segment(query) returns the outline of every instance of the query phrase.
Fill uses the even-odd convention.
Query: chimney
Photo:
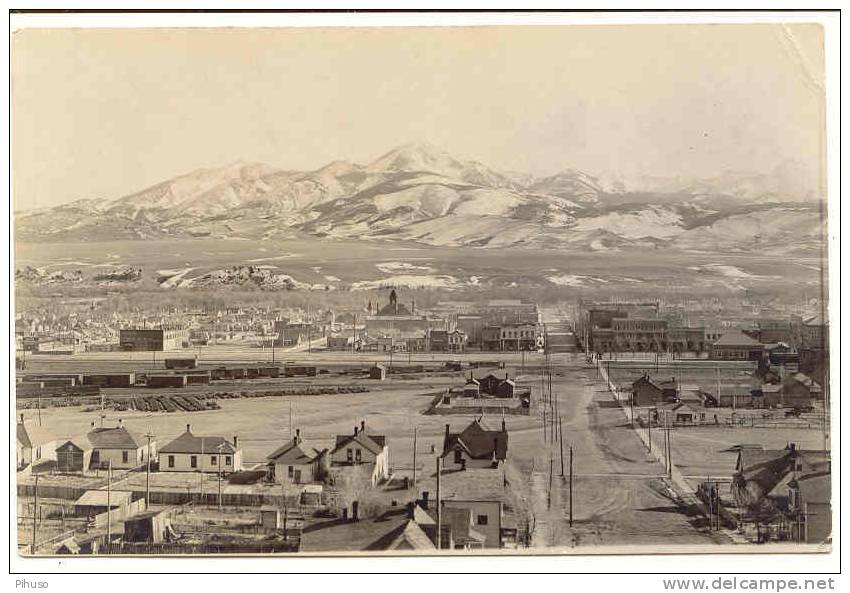
[[[237,446],[238,442],[238,438],[235,434],[233,437],[233,445],[234,449],[238,448]]]
[[[123,420],[124,419],[120,418],[118,420],[118,428],[123,427]]]
[[[294,441],[296,444],[300,442],[301,438],[300,437],[300,429],[296,428],[296,432],[295,434]]]
[[[412,520],[414,517],[414,509],[415,503],[413,502],[409,502],[406,506],[406,512],[407,518]]]
[[[505,374],[505,380],[508,380],[509,378],[509,374],[507,371]]]
[[[502,432],[506,432],[506,425],[505,420],[506,419],[502,418],[501,429]]]
[[[189,433],[190,431],[190,424],[187,424],[186,427],[186,432]]]
[[[427,491],[423,491],[422,494],[421,505],[423,509],[428,510],[429,506],[429,492]]]
[[[451,425],[447,424],[445,426],[445,437],[448,438],[450,430],[450,426]]]
[[[24,424],[24,415],[22,412],[20,415],[20,424]]]
[[[357,436],[358,432],[358,427],[359,426],[355,425],[353,431],[354,436]]]
[[[360,431],[361,433],[365,433],[365,420],[361,420]]]

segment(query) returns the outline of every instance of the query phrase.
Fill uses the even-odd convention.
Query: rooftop
[[[237,450],[233,444],[224,437],[220,436],[196,436],[190,432],[188,426],[186,432],[158,450],[161,453],[218,453],[221,445],[221,453],[228,454],[234,454]]]

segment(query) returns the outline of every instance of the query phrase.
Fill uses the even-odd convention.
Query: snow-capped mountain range
[[[490,247],[516,246],[613,250],[642,245],[697,250],[727,251],[795,247],[817,247],[823,236],[820,198],[803,186],[791,170],[770,174],[725,173],[709,180],[600,178],[572,169],[544,178],[515,173],[501,173],[477,161],[459,160],[436,146],[417,143],[401,146],[364,165],[338,160],[314,171],[290,171],[258,163],[236,162],[223,167],[197,170],[116,199],[86,199],[53,208],[15,213],[15,240],[28,242],[125,240],[171,237],[230,237],[270,239],[304,236],[414,241],[430,245]]]

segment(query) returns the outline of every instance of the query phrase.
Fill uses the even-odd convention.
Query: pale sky
[[[823,35],[819,25],[635,25],[623,26],[478,27],[472,28],[43,30],[17,31],[12,39],[13,177],[16,209],[48,206],[83,198],[116,198],[197,168],[219,166],[237,160],[256,161],[287,169],[315,169],[337,158],[366,163],[401,143],[427,140],[457,157],[476,159],[497,169],[548,175],[571,167],[595,174],[708,177],[730,170],[768,172],[790,160],[819,172],[824,152]]]

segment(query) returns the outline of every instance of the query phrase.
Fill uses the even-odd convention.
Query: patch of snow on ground
[[[551,276],[546,276],[546,279],[550,282],[557,285],[562,286],[582,287],[587,286],[587,281],[591,279],[586,276],[563,274],[565,275]]]
[[[435,270],[431,267],[426,265],[416,265],[405,262],[384,262],[375,264],[375,267],[382,272],[387,273],[410,272],[432,272]]]
[[[459,287],[460,284],[456,277],[445,275],[398,275],[377,280],[355,282],[351,286],[351,290],[375,290],[383,288],[402,287],[414,289],[419,288],[431,288],[454,289]]]
[[[707,264],[705,265],[688,267],[688,269],[703,273],[708,273],[726,277],[743,279],[748,278],[757,278],[758,276],[749,273],[736,266],[721,264]]]
[[[185,276],[195,268],[189,267],[190,268],[158,270],[157,274],[163,279],[160,283],[160,287],[165,288],[173,288],[178,286],[182,283]]]
[[[614,212],[598,216],[579,219],[573,227],[573,231],[592,231],[599,230],[606,231],[628,239],[638,239],[650,237],[662,239],[669,239],[682,233],[681,218],[678,214],[659,208],[651,207],[637,212],[623,213]]]
[[[256,263],[268,261],[276,261],[290,258],[294,257],[299,254],[285,254],[278,256],[258,258],[247,260],[247,262],[252,263]]]

